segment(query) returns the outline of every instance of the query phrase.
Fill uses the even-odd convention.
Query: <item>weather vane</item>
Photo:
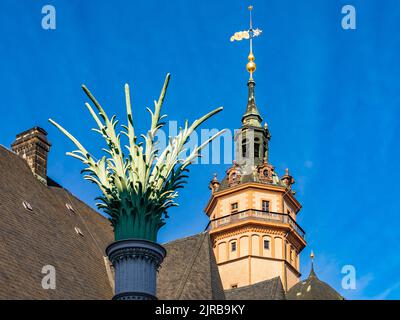
[[[249,40],[250,46],[250,52],[248,58],[248,62],[246,66],[247,69],[250,74],[250,80],[253,80],[253,73],[254,73],[256,69],[256,65],[254,61],[255,59],[252,48],[252,42],[253,38],[261,35],[262,31],[263,30],[257,29],[259,28],[253,29],[252,20],[252,12],[253,6],[250,5],[248,8],[249,12],[249,30],[241,31],[237,32],[230,38],[231,42],[238,41],[240,41],[244,39]]]

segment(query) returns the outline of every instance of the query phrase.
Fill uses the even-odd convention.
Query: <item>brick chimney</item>
[[[50,149],[51,145],[47,139],[47,132],[43,129],[39,127],[35,127],[17,135],[15,140],[11,146],[13,151],[20,156],[26,160],[32,171],[35,176],[43,183],[47,184],[47,161],[48,153]]]

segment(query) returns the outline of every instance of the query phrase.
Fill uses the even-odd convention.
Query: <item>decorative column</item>
[[[156,300],[156,288],[157,272],[166,254],[165,248],[154,242],[146,240],[134,239],[128,239],[114,242],[106,248],[106,253],[114,267],[115,273],[115,295],[112,300]]]
[[[156,242],[159,229],[166,224],[168,209],[177,205],[177,189],[182,188],[187,176],[187,168],[201,153],[201,149],[224,132],[220,131],[194,150],[185,160],[179,157],[186,147],[191,134],[206,120],[223,109],[222,107],[215,109],[189,125],[186,121],[184,130],[170,140],[164,151],[157,148],[156,134],[165,124],[161,110],[171,75],[167,74],[162,90],[153,110],[148,109],[151,115],[151,127],[147,134],[138,135],[134,128],[129,86],[125,84],[125,99],[128,122],[119,133],[115,131],[117,121],[115,116],[109,117],[103,108],[86,86],[81,86],[94,105],[95,109],[88,103],[85,104],[99,128],[94,130],[103,137],[108,148],[102,150],[107,153],[98,160],[71,134],[55,121],[48,119],[54,125],[74,143],[77,149],[67,154],[79,160],[85,165],[84,178],[98,186],[102,194],[98,198],[97,208],[107,213],[114,230],[115,242],[107,247],[106,253],[115,269],[115,300],[156,300],[156,288],[157,272],[166,254],[166,250]],[[126,136],[128,144],[123,148],[120,137]],[[140,142],[137,137],[143,137]]]

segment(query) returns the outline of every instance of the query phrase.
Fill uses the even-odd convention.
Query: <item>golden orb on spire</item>
[[[255,59],[255,57],[253,53],[251,51],[248,56],[248,60],[250,61],[254,61]]]
[[[246,66],[247,71],[250,73],[250,79],[252,79],[252,75],[256,70],[256,63],[254,62],[255,58],[252,52],[251,51],[248,57],[248,61],[249,61]]]

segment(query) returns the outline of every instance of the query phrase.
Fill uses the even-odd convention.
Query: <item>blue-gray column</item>
[[[129,239],[115,242],[110,245],[106,248],[106,253],[114,267],[115,275],[115,293],[114,300],[153,300],[157,299],[156,294],[156,288],[157,272],[166,254],[165,248],[155,242],[144,240]]]

